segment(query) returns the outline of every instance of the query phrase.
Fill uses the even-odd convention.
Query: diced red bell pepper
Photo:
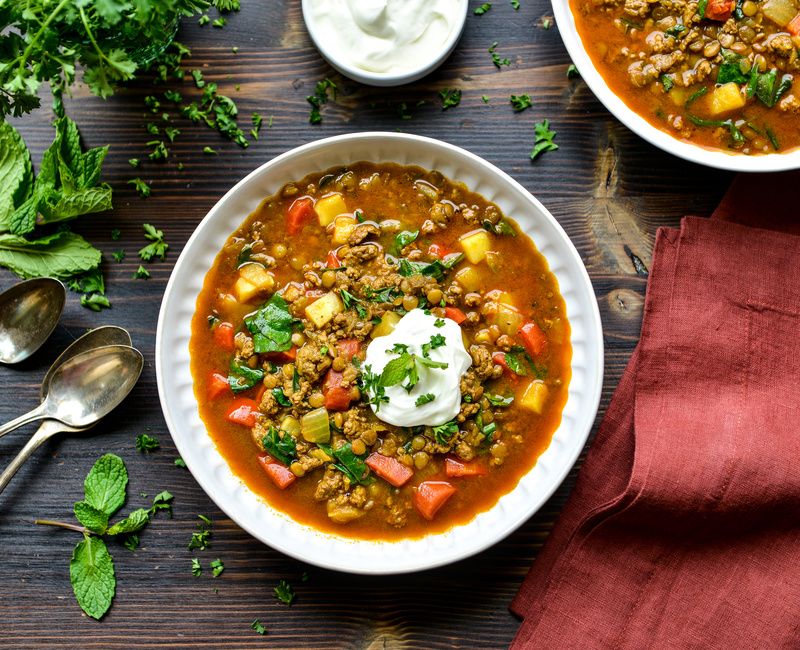
[[[338,341],[336,345],[338,353],[343,357],[350,360],[361,352],[361,343],[355,339],[343,339]]]
[[[214,400],[225,394],[230,393],[230,386],[226,376],[219,373],[211,372],[207,382],[207,395],[209,400]]]
[[[708,3],[706,7],[704,18],[711,20],[724,22],[730,18],[736,6],[736,0],[708,0]]]
[[[330,251],[327,256],[326,261],[326,267],[331,269],[336,268],[340,268],[342,265],[340,260],[334,251]]]
[[[449,457],[445,459],[445,472],[448,477],[461,477],[482,476],[487,474],[487,467],[476,461],[466,463]]]
[[[266,454],[258,454],[258,460],[262,467],[277,487],[283,490],[293,484],[297,478],[288,468],[276,461]]]
[[[413,496],[412,500],[415,507],[421,516],[428,520],[432,520],[436,514],[451,496],[457,492],[456,488],[446,481],[426,481],[419,484]]]
[[[278,352],[269,353],[267,356],[269,359],[278,363],[283,363],[292,362],[296,360],[297,346],[292,346],[289,350]]]
[[[243,397],[239,397],[234,400],[227,414],[227,418],[230,422],[251,428],[255,426],[258,412],[258,404],[252,399]]]
[[[467,318],[463,311],[456,307],[448,306],[444,307],[445,313],[445,317],[450,319],[454,321],[459,325],[464,322]]]
[[[231,323],[223,322],[217,325],[213,332],[214,340],[217,345],[225,351],[232,352],[235,347],[234,342],[235,328]]]
[[[789,23],[786,28],[789,33],[794,36],[800,36],[800,14],[796,15]]]
[[[315,215],[313,198],[308,197],[302,197],[295,200],[290,206],[287,212],[286,223],[286,232],[291,236],[297,235],[308,222],[312,220]]]
[[[434,243],[429,246],[428,251],[428,255],[441,259],[448,254],[447,250],[444,246]]]
[[[354,397],[353,387],[342,387],[343,373],[332,370],[329,370],[323,385],[323,393],[325,400],[325,406],[328,411],[342,411],[347,410]]]
[[[537,324],[533,322],[526,322],[519,328],[518,332],[527,351],[533,357],[539,356],[543,352],[547,345],[547,339],[545,334]]]
[[[382,478],[395,487],[400,487],[413,477],[413,471],[394,458],[382,455],[376,452],[370,455],[365,462],[369,468]]]

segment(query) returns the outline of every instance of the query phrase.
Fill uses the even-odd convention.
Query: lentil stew
[[[190,351],[195,393],[208,432],[236,475],[274,507],[319,530],[364,539],[415,538],[463,523],[493,506],[534,465],[560,423],[571,374],[570,328],[556,279],[528,237],[490,201],[435,172],[416,167],[364,162],[306,177],[266,199],[226,242],[206,277],[193,319]],[[460,393],[452,418],[432,425],[397,426],[380,420],[392,386],[411,392],[416,382],[448,371],[447,364],[434,362],[436,348],[446,343],[438,330],[454,332],[469,367],[453,384]],[[433,323],[433,333],[417,355],[409,353],[410,340],[389,351],[394,358],[380,374],[365,363],[371,343],[400,331],[402,319],[416,315]],[[443,397],[433,391],[416,397],[417,411]],[[389,365],[403,370],[398,381],[386,379]]]
[[[569,0],[583,46],[611,90],[648,122],[682,140],[709,148],[750,155],[789,151],[800,146],[800,84],[796,78],[800,72],[800,2],[793,0]]]

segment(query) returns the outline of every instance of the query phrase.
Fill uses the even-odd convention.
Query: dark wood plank
[[[109,322],[125,326],[147,358],[147,367],[131,399],[89,435],[60,438],[39,451],[0,497],[0,554],[5,562],[0,598],[4,648],[144,648],[166,646],[205,648],[483,648],[507,646],[519,624],[506,608],[568,497],[581,462],[542,510],[506,540],[477,556],[448,567],[413,575],[377,578],[349,576],[304,566],[256,542],[220,513],[187,472],[173,466],[175,452],[158,406],[153,361],[155,325],[162,292],[181,247],[204,214],[233,183],[265,160],[295,146],[328,135],[365,130],[398,130],[441,138],[471,150],[513,175],[548,207],[571,236],[591,273],[602,313],[607,351],[602,414],[638,337],[646,280],[636,274],[629,251],[649,265],[657,227],[677,224],[682,214],[708,214],[721,195],[731,175],[688,164],[648,145],[608,115],[581,80],[566,80],[567,57],[556,28],[542,29],[541,18],[551,13],[546,0],[524,0],[518,13],[500,1],[484,17],[469,16],[465,37],[449,61],[430,77],[407,87],[387,90],[364,87],[333,74],[312,47],[303,26],[298,3],[262,3],[247,0],[223,31],[186,24],[178,38],[194,48],[190,62],[235,99],[245,120],[253,110],[274,118],[258,143],[243,151],[202,127],[177,120],[184,133],[171,150],[187,169],[147,162],[135,173],[125,162],[131,157],[146,158],[143,97],[155,89],[144,79],[104,103],[79,87],[67,105],[90,146],[112,143],[104,177],[114,186],[116,209],[111,215],[87,218],[79,229],[107,252],[123,247],[128,256],[123,263],[106,262],[112,309],[96,315],[80,307],[74,295],[49,346],[20,368],[0,368],[0,417],[7,419],[34,405],[40,379],[58,352],[85,329]],[[142,547],[135,554],[114,546],[119,591],[110,614],[100,624],[83,616],[72,598],[67,566],[76,535],[32,525],[36,517],[68,519],[89,466],[102,452],[115,452],[126,460],[131,478],[129,504],[137,507],[162,488],[175,494],[174,519],[158,519],[142,536]],[[167,262],[152,264],[150,281],[132,280],[145,221],[164,229],[171,247]],[[323,108],[324,123],[310,127],[306,94],[326,75],[340,84],[339,99]],[[37,158],[52,138],[47,109],[16,121]],[[530,163],[534,121],[550,118],[561,149]],[[201,554],[185,548],[201,512],[215,521],[213,546]],[[227,567],[221,578],[192,578],[189,558],[222,559]],[[289,609],[275,600],[271,591],[279,578],[287,578],[297,589],[297,603]],[[136,434],[147,431],[161,438],[162,450],[144,457],[133,448]],[[7,464],[31,428],[0,439],[0,463]],[[461,106],[443,113],[436,94],[443,87],[463,88]],[[143,202],[125,182],[137,174],[152,182],[154,196]],[[487,48],[495,39],[514,65],[499,71],[491,64]],[[535,106],[521,115],[511,112],[509,94],[531,93]],[[397,105],[423,101],[411,121],[398,118]],[[270,629],[266,637],[257,636],[248,626],[257,617]],[[202,146],[214,146],[220,156],[202,156]],[[15,278],[3,271],[0,287],[10,286]],[[119,242],[110,241],[112,227],[123,231]],[[179,88],[187,95],[197,94],[187,81]]]

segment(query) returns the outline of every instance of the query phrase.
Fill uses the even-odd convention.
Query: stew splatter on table
[[[235,648],[463,648],[507,646],[519,624],[506,609],[567,498],[580,464],[541,511],[507,539],[481,554],[451,566],[414,575],[387,577],[353,577],[302,565],[260,544],[224,517],[185,470],[174,466],[176,453],[161,416],[152,361],[156,318],[165,284],[182,245],[209,208],[233,184],[266,159],[315,138],[361,130],[399,130],[444,139],[476,153],[511,174],[544,203],[572,237],[592,277],[604,321],[606,370],[601,415],[636,342],[655,232],[660,225],[676,225],[683,214],[709,214],[732,175],[685,163],[644,143],[609,115],[579,79],[567,79],[568,60],[546,1],[522,0],[519,11],[500,1],[482,16],[469,15],[463,40],[447,63],[429,78],[400,89],[369,89],[335,75],[314,50],[304,29],[298,3],[246,3],[222,31],[186,24],[178,38],[194,52],[189,63],[235,99],[243,116],[255,111],[274,118],[257,143],[244,152],[203,127],[180,124],[185,136],[174,143],[172,156],[185,170],[170,164],[132,171],[126,160],[145,155],[147,111],[142,101],[153,89],[144,81],[106,102],[79,92],[67,102],[90,147],[112,143],[104,177],[115,188],[115,212],[85,219],[79,229],[107,252],[108,294],[114,308],[96,314],[80,307],[74,293],[50,346],[19,368],[0,368],[0,415],[5,421],[34,406],[41,377],[57,353],[87,328],[112,323],[127,327],[148,361],[138,387],[114,417],[83,436],[61,437],[38,451],[0,498],[0,550],[6,562],[0,598],[5,648],[130,648],[133,637],[137,647],[220,648],[220,638]],[[100,624],[82,615],[72,595],[67,568],[76,537],[71,532],[33,526],[34,518],[70,519],[73,502],[82,498],[82,481],[95,459],[107,451],[121,455],[130,471],[129,505],[139,507],[164,488],[175,494],[173,519],[159,518],[143,533],[141,548],[134,553],[112,544],[118,579],[117,596],[110,612]],[[150,280],[133,279],[144,221],[163,230],[171,246],[165,262],[150,264]],[[37,157],[53,138],[46,109],[15,122]],[[326,76],[339,85],[338,98],[322,107],[322,124],[309,125],[307,97]],[[530,163],[534,123],[548,118],[560,148]],[[205,551],[186,550],[200,514],[213,519],[212,545]],[[8,463],[31,430],[25,429],[0,440],[0,463]],[[442,112],[438,91],[458,87],[464,92],[460,105]],[[143,432],[158,437],[161,449],[145,455],[135,450],[135,437]],[[298,593],[291,608],[277,601],[272,591],[282,578]],[[127,181],[137,175],[152,181],[153,196],[142,201]],[[515,114],[508,97],[530,93],[533,107]],[[494,43],[511,65],[496,69],[487,50]],[[220,557],[225,573],[213,579],[207,564]],[[206,567],[200,578],[191,575],[194,556]],[[257,617],[268,630],[262,637],[249,627]],[[129,255],[115,263],[110,252],[123,248]],[[15,278],[3,272],[0,287],[11,286]],[[220,155],[202,155],[204,146],[214,147]],[[119,241],[111,240],[114,227],[122,231]]]

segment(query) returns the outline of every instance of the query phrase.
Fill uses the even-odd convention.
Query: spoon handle
[[[0,494],[4,489],[19,469],[26,461],[35,450],[51,437],[62,430],[61,422],[52,420],[45,420],[36,432],[17,455],[0,475]]]
[[[28,413],[18,417],[2,426],[0,426],[0,437],[30,422],[46,417],[44,411],[45,410],[44,403],[43,403]]]

